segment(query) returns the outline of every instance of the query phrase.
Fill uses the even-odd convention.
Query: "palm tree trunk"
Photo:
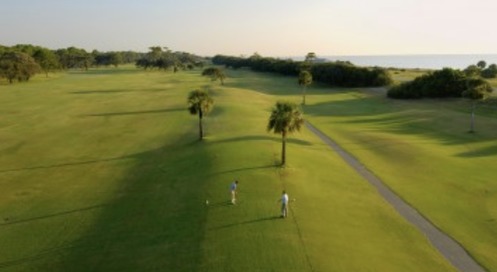
[[[202,122],[203,114],[202,110],[199,110],[199,136],[201,141],[203,138],[203,129]]]
[[[304,84],[303,89],[303,100],[302,104],[305,105],[306,103],[306,87]]]
[[[471,116],[470,132],[470,133],[474,133],[475,119],[474,121],[475,117],[475,102],[473,102]]]
[[[282,156],[281,160],[282,162],[282,166],[284,166],[286,162],[286,131],[283,131],[282,134]]]

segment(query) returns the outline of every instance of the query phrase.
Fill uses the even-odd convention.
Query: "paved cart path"
[[[383,182],[367,169],[356,159],[345,151],[335,142],[308,122],[306,122],[306,127],[321,139],[336,152],[353,168],[363,177],[378,190],[381,196],[395,208],[397,212],[426,235],[436,249],[455,267],[460,271],[469,272],[483,272],[485,271],[466,251],[459,243],[443,232],[436,227],[415,209],[405,202],[386,186],[383,183]]]

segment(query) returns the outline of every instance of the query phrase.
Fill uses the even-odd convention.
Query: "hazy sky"
[[[173,50],[185,51],[203,55],[213,55],[219,53],[235,55],[258,53],[264,56],[300,56],[312,51],[322,56],[329,55],[426,54],[497,53],[497,37],[496,30],[497,0],[289,0],[59,0],[0,0],[0,44],[11,45],[22,43],[36,44],[54,49],[72,46],[103,51],[120,50],[146,51],[149,46],[157,45],[166,46]]]

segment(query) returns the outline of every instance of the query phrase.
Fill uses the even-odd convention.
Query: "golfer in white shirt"
[[[281,217],[286,218],[288,214],[288,210],[289,198],[287,193],[283,190],[281,199],[278,201],[281,201],[282,204],[281,209]]]

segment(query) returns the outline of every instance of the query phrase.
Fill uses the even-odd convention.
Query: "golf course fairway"
[[[279,100],[301,102],[300,91],[295,78],[228,70],[225,86],[202,77],[199,70],[172,72],[144,71],[127,65],[116,69],[104,68],[55,74],[48,77],[38,76],[28,83],[0,85],[0,211],[0,271],[456,271],[423,235],[406,221],[366,182],[321,140],[305,128],[289,136],[287,148],[287,167],[280,167],[281,136],[266,132],[271,107]],[[490,271],[497,271],[497,191],[496,170],[492,166],[497,156],[496,119],[493,115],[478,116],[477,134],[467,134],[467,112],[444,101],[408,102],[387,100],[380,89],[336,89],[314,85],[308,92],[304,118],[330,136],[437,226],[460,242],[477,261]],[[206,87],[214,100],[214,109],[203,120],[206,138],[198,141],[198,118],[187,111],[186,99],[190,91]],[[291,198],[289,218],[280,219],[278,198],[285,189]],[[230,206],[229,186],[235,179],[239,181],[238,203]]]

